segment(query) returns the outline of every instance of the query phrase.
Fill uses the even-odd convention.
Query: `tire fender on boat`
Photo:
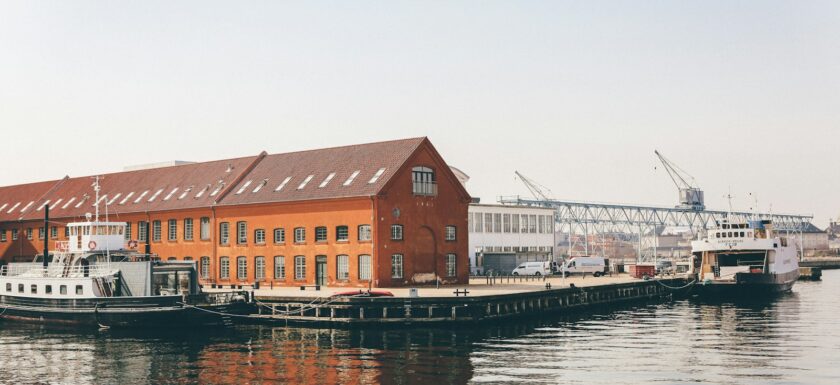
[[[88,248],[91,249],[96,249],[97,245],[98,244],[94,241],[90,241],[88,244]]]

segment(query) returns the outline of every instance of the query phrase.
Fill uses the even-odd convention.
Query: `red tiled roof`
[[[420,145],[425,138],[409,139],[339,147],[272,155],[267,156],[225,196],[219,205],[233,205],[254,203],[277,202],[376,195],[391,177]],[[379,169],[384,169],[382,175],[373,183],[369,183]],[[344,185],[357,170],[358,173],[351,183]],[[311,174],[312,178],[302,188],[298,188]],[[288,181],[280,191],[276,190],[288,177]],[[331,174],[332,179],[324,183]],[[256,187],[264,185],[255,192]]]
[[[270,155],[263,155],[158,168],[105,174],[100,179],[102,203],[107,202],[111,219],[117,220],[120,213],[173,210],[206,207],[214,205],[229,205],[367,196],[377,194],[392,176],[426,138],[408,139]],[[0,206],[7,205],[0,212],[0,221],[35,220],[43,217],[42,205],[50,203],[50,217],[83,217],[86,213],[94,211],[93,177],[86,176],[12,186],[0,187]],[[385,170],[374,183],[369,183],[380,168]],[[345,186],[346,180],[358,170],[357,177]],[[310,174],[312,179],[302,188],[298,188]],[[332,179],[321,187],[326,177],[334,173]],[[277,192],[277,187],[288,178],[288,183]],[[104,216],[105,204],[100,204],[100,214]]]

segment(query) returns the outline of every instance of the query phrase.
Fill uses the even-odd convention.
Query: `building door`
[[[438,278],[436,266],[437,262],[436,257],[436,245],[434,233],[428,227],[421,227],[416,230],[416,234],[414,238],[414,251],[411,264],[412,270],[411,281],[418,284],[434,284]]]
[[[327,282],[327,256],[316,256],[316,276],[315,283],[318,285],[325,286]]]

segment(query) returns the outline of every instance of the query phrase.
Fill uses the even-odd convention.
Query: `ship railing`
[[[100,277],[113,275],[117,270],[106,266],[93,265],[87,266],[76,265],[72,266],[48,266],[47,268],[28,265],[17,265],[13,264],[0,267],[0,276],[9,277],[34,278],[38,277],[67,278]]]

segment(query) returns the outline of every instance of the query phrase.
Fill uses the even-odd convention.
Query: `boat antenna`
[[[725,196],[724,197],[728,199],[728,206],[729,210],[727,215],[727,219],[731,221],[732,211],[733,211],[732,204],[732,198],[734,197],[731,193],[731,186],[730,186],[728,194]]]
[[[94,221],[98,222],[99,220],[99,194],[100,190],[99,179],[100,178],[98,175],[92,178],[94,178],[94,183],[92,184],[95,194],[94,207],[95,205],[95,214]]]

